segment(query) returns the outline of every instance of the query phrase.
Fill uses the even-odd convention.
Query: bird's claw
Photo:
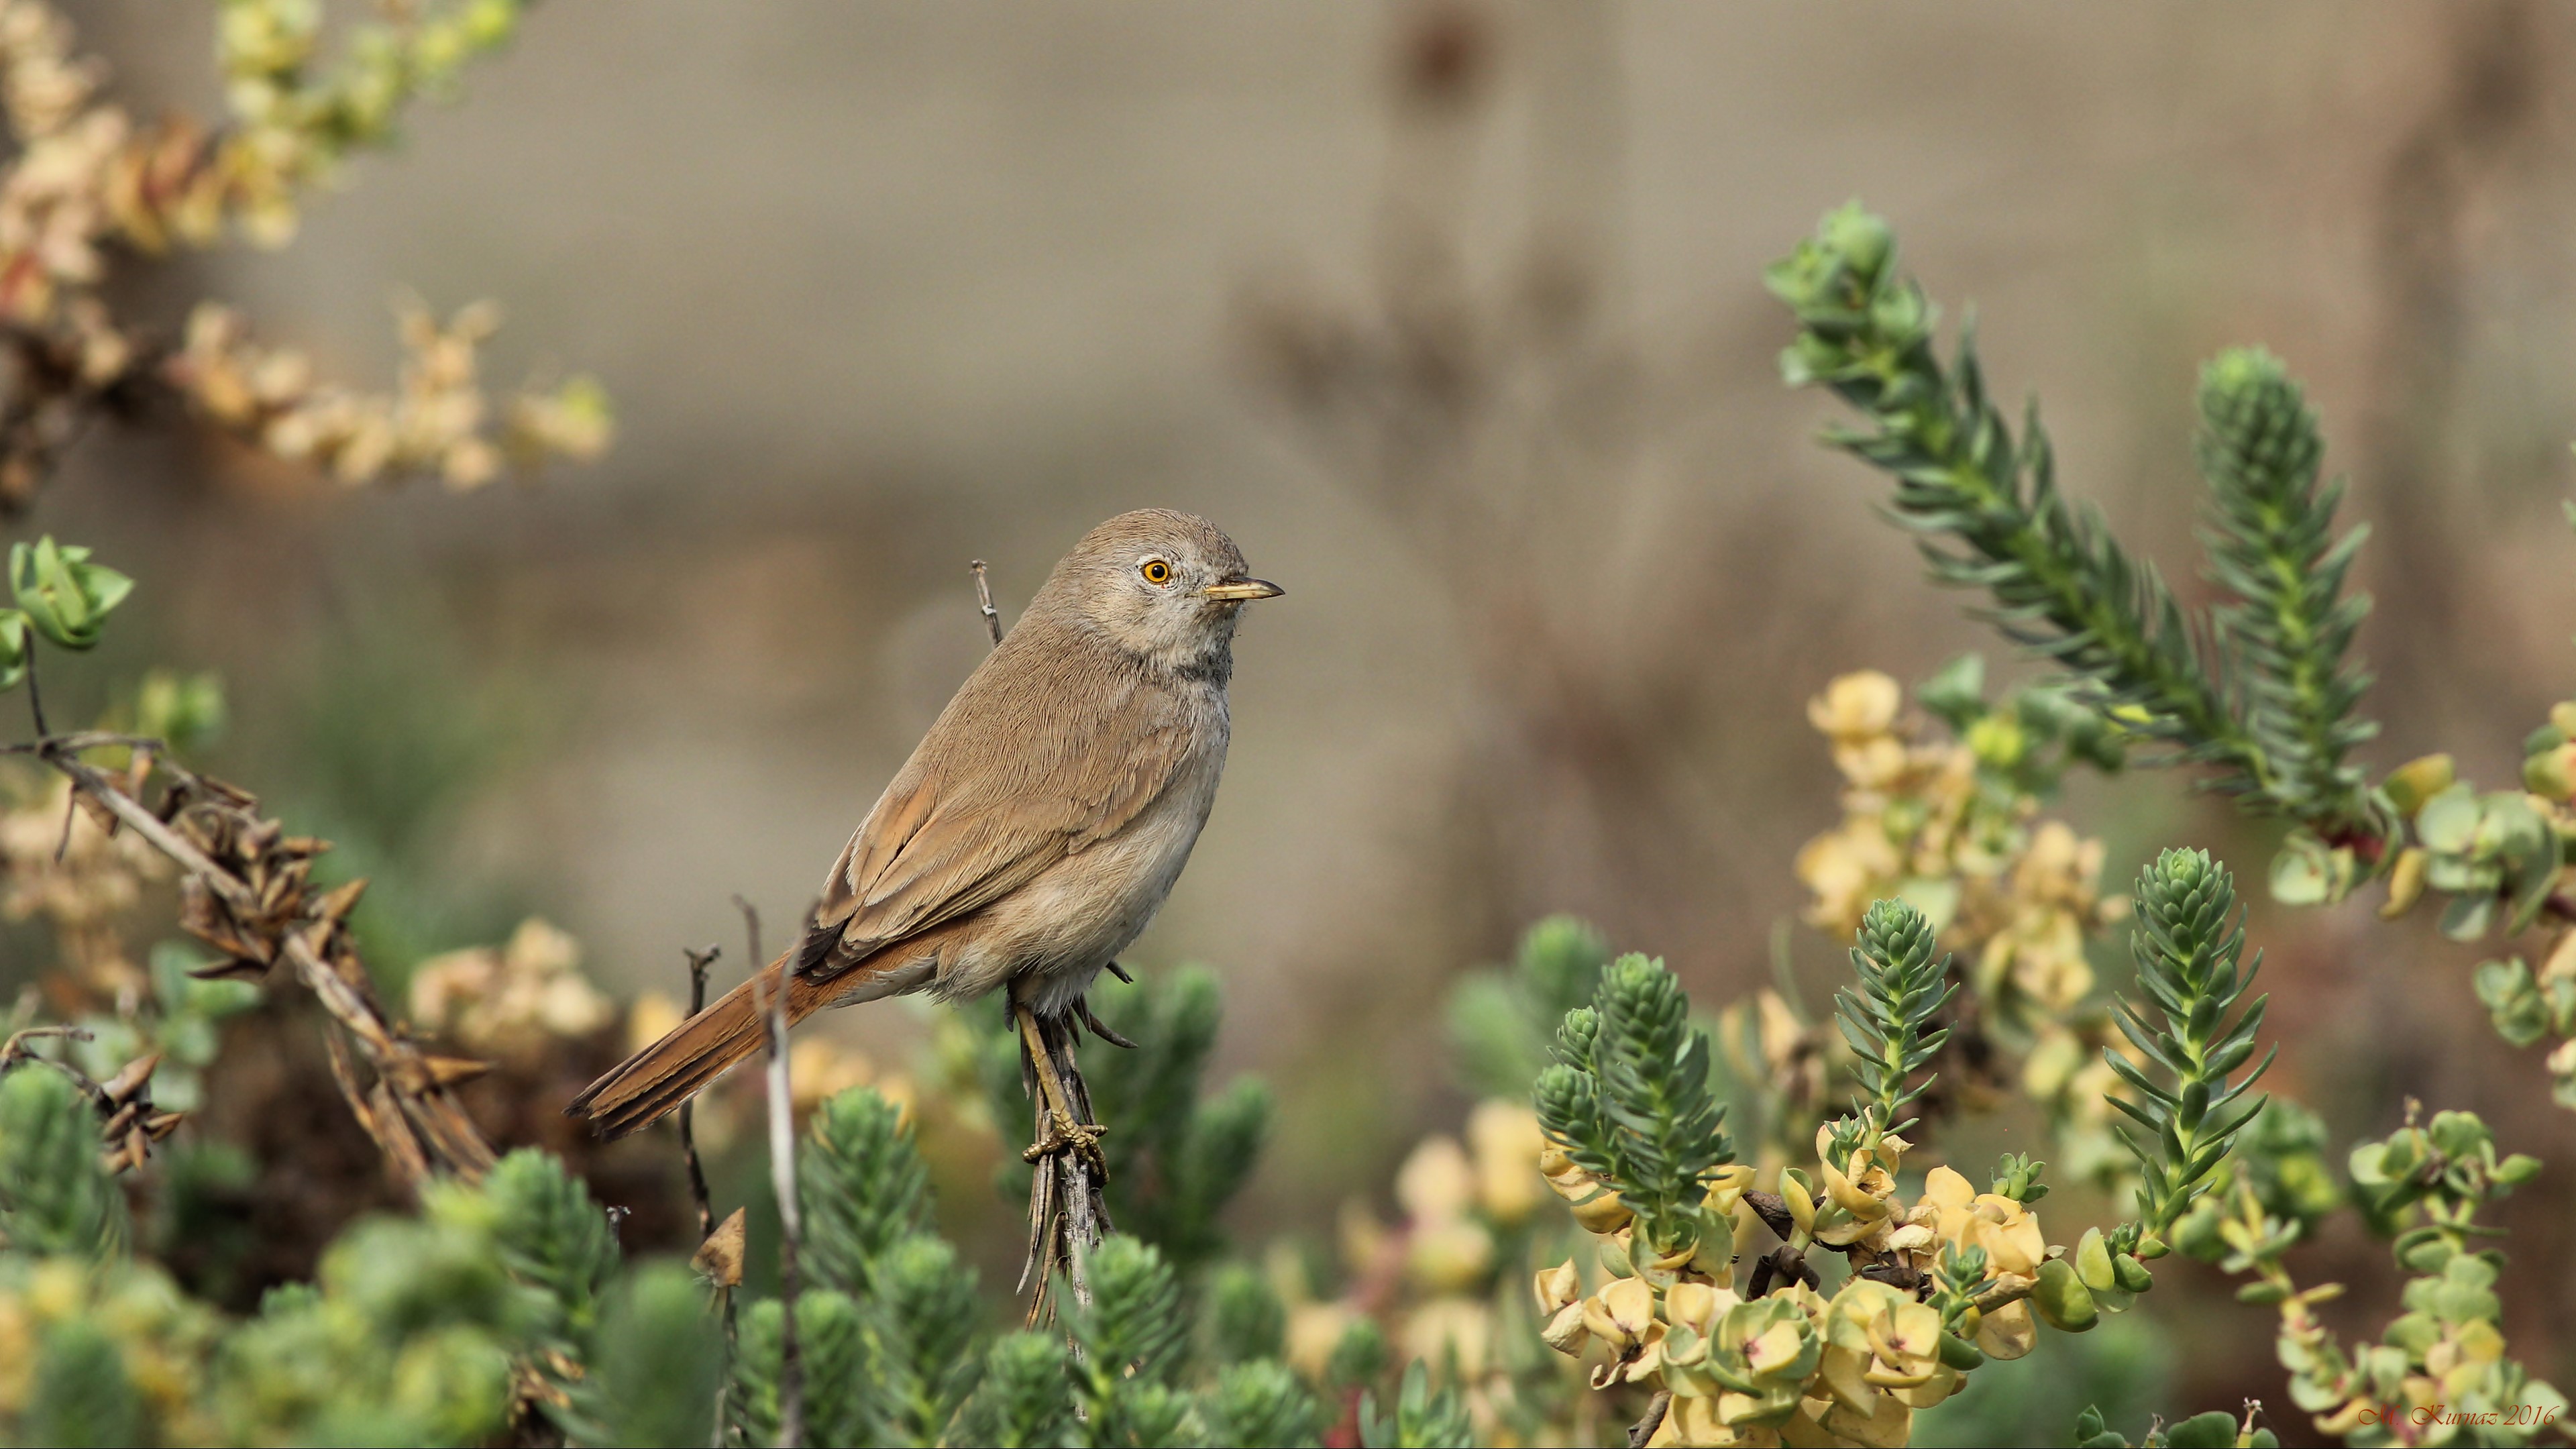
[[[1076,1123],[1058,1113],[1050,1112],[1048,1126],[1043,1136],[1023,1151],[1024,1160],[1033,1163],[1045,1157],[1069,1150],[1079,1158],[1105,1183],[1107,1178],[1105,1157],[1099,1142],[1108,1129],[1103,1125]]]

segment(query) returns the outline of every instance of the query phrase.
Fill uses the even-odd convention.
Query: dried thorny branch
[[[160,1110],[152,1103],[149,1087],[161,1054],[148,1053],[129,1062],[105,1083],[98,1082],[74,1065],[37,1054],[25,1044],[35,1039],[93,1040],[93,1034],[85,1029],[67,1026],[37,1026],[19,1030],[0,1043],[0,1076],[22,1062],[45,1066],[65,1076],[92,1102],[105,1120],[101,1132],[106,1145],[102,1164],[113,1173],[142,1166],[150,1145],[167,1137],[185,1114]]]
[[[255,796],[172,763],[161,741],[89,731],[0,748],[0,753],[32,755],[70,780],[75,793],[164,855],[181,870],[181,927],[227,958],[194,974],[206,977],[264,977],[282,958],[339,1024],[328,1036],[334,1074],[354,1114],[376,1141],[402,1184],[415,1190],[433,1172],[478,1180],[496,1156],[451,1089],[487,1070],[487,1063],[430,1054],[387,1017],[344,923],[366,886],[363,878],[324,892],[310,880],[312,861],[330,847],[319,839],[286,835],[279,821],[261,816]],[[133,750],[137,767],[120,780],[80,758],[86,750],[121,746]],[[142,804],[137,794],[155,770],[171,780],[157,811]],[[349,1044],[365,1059],[371,1081],[363,1081]]]

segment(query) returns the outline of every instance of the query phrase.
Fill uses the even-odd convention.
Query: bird
[[[749,979],[588,1085],[565,1108],[604,1138],[624,1137],[667,1114],[765,1043],[763,1013],[780,999],[791,1024],[821,1010],[921,991],[955,1004],[1006,990],[1064,1133],[1081,1135],[1039,1045],[1037,1020],[1058,1021],[1081,1008],[1090,983],[1145,929],[1170,893],[1209,817],[1227,754],[1233,642],[1242,606],[1286,591],[1250,574],[1238,545],[1210,521],[1181,511],[1148,509],[1119,514],[1091,530],[1058,562],[1017,623],[962,684],[834,860],[800,940]]]

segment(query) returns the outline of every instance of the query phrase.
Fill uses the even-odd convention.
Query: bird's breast
[[[1087,989],[1092,978],[1144,931],[1173,889],[1209,816],[1225,759],[1226,725],[1221,694],[1210,716],[1199,720],[1194,743],[1162,792],[1120,831],[1072,851],[986,912],[984,927],[956,962],[943,965],[936,991],[945,998],[967,999],[1008,984],[1042,1014],[1058,1014]]]

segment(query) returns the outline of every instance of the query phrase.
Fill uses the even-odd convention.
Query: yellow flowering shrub
[[[2120,745],[2092,713],[2047,690],[2022,690],[1990,705],[1983,695],[1982,664],[1968,655],[1925,684],[1910,711],[1895,680],[1874,670],[1839,675],[1808,706],[1808,719],[1828,740],[1843,781],[1840,822],[1807,842],[1796,858],[1797,875],[1810,894],[1805,920],[1838,939],[1856,931],[1869,901],[1903,899],[1932,921],[1942,945],[1961,954],[1969,997],[1957,1024],[1991,1051],[1955,1055],[1944,1074],[1953,1100],[1974,1106],[2014,1089],[2048,1110],[2066,1174],[2115,1186],[2126,1164],[2110,1134],[2109,1098],[2121,1085],[2101,1051],[2128,1051],[2100,998],[2086,949],[2129,913],[2126,898],[2100,889],[2103,844],[2039,813],[2065,769],[2077,762],[2116,768]],[[1833,1045],[1773,992],[1758,997],[1758,1049],[1747,1053],[1744,1028],[1731,1023],[1721,1038],[1737,1053],[1739,1072],[1756,1066],[1814,1121],[1831,1099],[1825,1062]]]

